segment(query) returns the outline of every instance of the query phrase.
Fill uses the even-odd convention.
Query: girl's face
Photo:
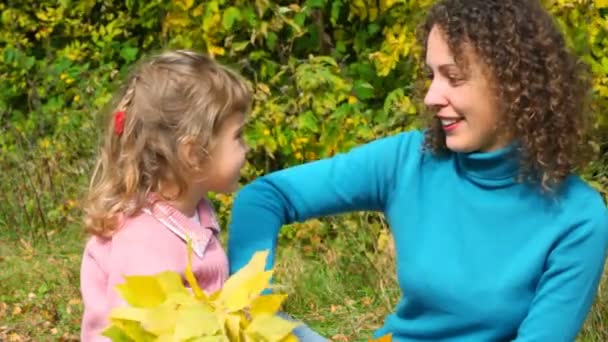
[[[241,170],[245,165],[248,148],[243,138],[243,129],[245,122],[243,114],[232,114],[224,121],[214,139],[213,145],[210,151],[210,157],[206,163],[208,171],[205,183],[205,188],[209,191],[224,193],[232,192],[237,189]]]
[[[492,84],[487,75],[486,67],[474,53],[470,45],[464,44],[464,56],[468,62],[468,70],[464,70],[457,65],[440,28],[436,25],[430,32],[427,45],[426,63],[432,74],[432,81],[424,99],[425,104],[431,108],[440,121],[446,137],[446,146],[453,152],[487,152],[499,149],[508,145],[511,140],[506,133],[506,129],[500,126],[501,112],[499,103],[494,94]]]

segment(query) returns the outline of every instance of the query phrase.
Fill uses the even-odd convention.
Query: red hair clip
[[[123,111],[116,111],[114,115],[114,131],[118,136],[122,135],[122,134],[124,130],[125,112]]]

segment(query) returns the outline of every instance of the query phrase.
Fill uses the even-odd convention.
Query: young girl
[[[170,51],[155,57],[140,65],[130,76],[118,99],[118,104],[108,125],[104,143],[91,184],[86,211],[86,229],[92,236],[86,246],[82,262],[81,285],[84,307],[81,335],[83,341],[102,341],[101,332],[109,323],[107,317],[113,308],[123,303],[115,290],[115,285],[124,282],[123,276],[153,274],[168,270],[181,272],[186,268],[187,254],[185,239],[193,238],[193,272],[201,287],[209,293],[221,288],[228,275],[228,262],[217,236],[219,228],[214,212],[205,194],[210,191],[226,193],[236,190],[240,170],[244,165],[247,148],[242,138],[244,118],[251,105],[251,91],[239,76],[204,55],[188,51]]]
[[[574,341],[591,307],[604,266],[608,241],[608,214],[600,195],[573,173],[582,165],[587,147],[584,125],[589,81],[581,64],[569,51],[550,15],[534,0],[440,0],[432,6],[421,34],[430,82],[424,101],[434,116],[425,132],[411,131],[378,140],[336,156],[272,173],[244,187],[234,201],[228,246],[231,272],[238,271],[256,250],[275,248],[278,231],[283,225],[316,217],[358,210],[382,211],[391,226],[396,252],[396,267],[402,298],[375,336],[392,335],[394,341]]]

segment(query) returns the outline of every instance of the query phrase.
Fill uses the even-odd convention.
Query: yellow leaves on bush
[[[406,25],[396,24],[392,26],[385,28],[383,32],[385,37],[380,50],[369,55],[369,58],[374,61],[376,68],[380,76],[386,76],[393,70],[402,57],[408,56],[416,45],[415,35]]]
[[[355,0],[349,2],[351,17],[356,16],[362,20],[368,19],[369,21],[373,21],[377,19],[378,15],[390,9],[395,4],[400,2],[405,4],[405,0],[382,0],[378,1],[374,0]]]
[[[265,271],[264,267],[268,252],[257,252],[245,267],[228,279],[221,290],[208,296],[198,285],[191,270],[191,246],[189,245],[187,268],[184,273],[191,290],[184,287],[180,276],[175,272],[168,271],[151,276],[127,276],[125,283],[116,286],[119,293],[129,306],[116,308],[110,315],[111,325],[104,331],[104,335],[116,342],[129,341],[275,341],[297,341],[291,331],[300,324],[276,315],[287,296],[280,294],[261,294],[263,290],[269,287],[273,271]]]

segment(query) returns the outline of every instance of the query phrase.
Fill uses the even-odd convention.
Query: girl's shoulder
[[[98,260],[102,260],[109,257],[113,250],[117,250],[116,246],[128,246],[131,244],[141,244],[158,239],[158,235],[163,232],[158,222],[149,218],[143,212],[134,216],[126,218],[119,219],[119,226],[111,237],[90,236],[86,242],[84,253],[85,257],[89,257]]]

